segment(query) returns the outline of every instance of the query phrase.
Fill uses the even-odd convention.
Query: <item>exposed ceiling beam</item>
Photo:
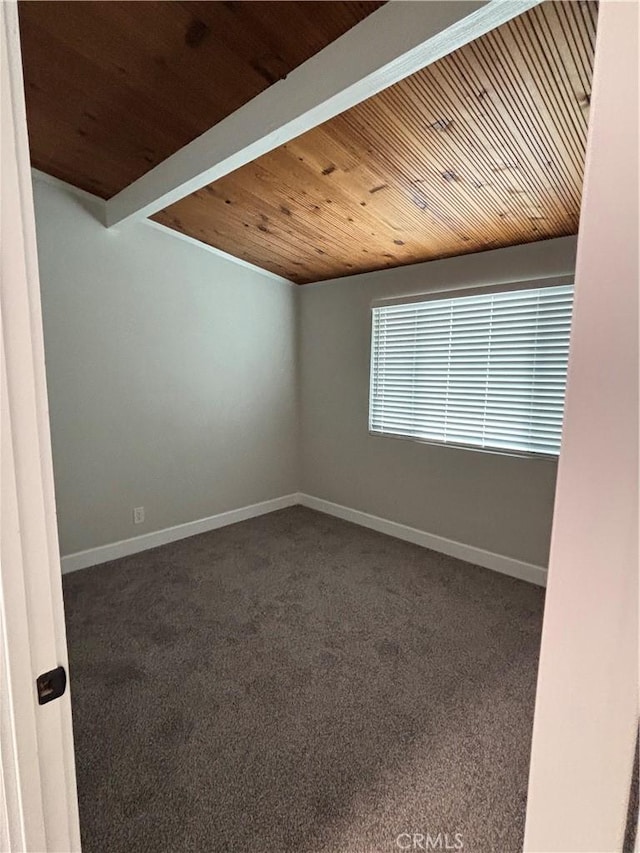
[[[374,95],[538,4],[542,0],[447,0],[420,0],[416,2],[393,0],[372,14],[278,82],[155,167],[109,200],[106,206],[106,225],[110,226],[149,216]]]

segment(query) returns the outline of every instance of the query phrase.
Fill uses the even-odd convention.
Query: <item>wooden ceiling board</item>
[[[580,0],[544,3],[339,116],[180,201],[153,217],[159,222],[300,283],[574,234],[578,231],[598,3]]]
[[[29,138],[33,166],[79,187],[108,199],[308,59],[383,4],[378,2],[199,2],[115,0],[28,0],[19,3],[19,9]]]

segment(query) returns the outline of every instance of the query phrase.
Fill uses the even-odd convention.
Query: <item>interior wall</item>
[[[371,301],[432,291],[574,274],[576,239],[569,237],[338,279],[300,288],[299,318],[301,486],[302,492],[469,545],[540,566],[547,566],[557,464],[555,460],[488,453],[368,434]]]
[[[299,491],[471,546],[540,566],[547,565],[556,471],[555,461],[474,451],[368,435],[370,303],[378,298],[573,273],[576,240],[567,238],[362,275],[297,288],[237,264],[142,223],[107,231],[99,221],[92,201],[38,179],[34,185],[59,532],[63,556]],[[146,522],[134,526],[131,511],[144,505]]]
[[[297,489],[296,431],[295,292],[292,285],[238,265],[141,222],[108,232],[96,218],[93,202],[36,179],[34,191],[59,533],[63,556],[291,493]],[[132,509],[144,505],[146,522],[133,526]]]

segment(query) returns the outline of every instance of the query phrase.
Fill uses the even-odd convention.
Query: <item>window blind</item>
[[[564,403],[573,294],[573,286],[567,285],[414,302],[373,308],[369,425],[371,432],[475,447],[550,455],[559,454]]]

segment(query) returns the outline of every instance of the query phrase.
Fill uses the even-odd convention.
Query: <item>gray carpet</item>
[[[64,577],[83,850],[87,853],[154,851],[260,851],[264,853],[355,853],[398,850],[397,837],[405,832],[451,844],[463,841],[465,853],[513,853],[521,851],[543,595],[539,588],[297,506]]]

